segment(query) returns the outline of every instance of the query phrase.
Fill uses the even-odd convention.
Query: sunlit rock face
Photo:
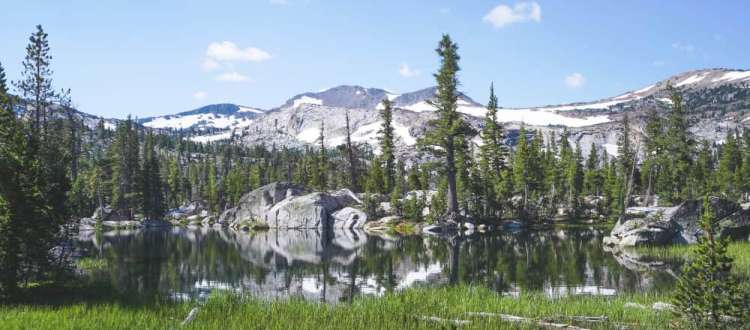
[[[606,245],[631,246],[676,244],[685,243],[689,244],[696,243],[698,238],[704,234],[699,222],[703,214],[703,200],[688,200],[676,206],[670,207],[631,207],[626,210],[626,217],[619,221],[605,240]],[[750,210],[743,208],[736,202],[712,196],[709,201],[713,214],[719,225],[718,229],[720,233],[735,239],[746,239],[750,229]]]

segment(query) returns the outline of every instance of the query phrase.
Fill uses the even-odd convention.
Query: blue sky
[[[191,1],[46,1],[27,0],[4,3],[0,18],[0,59],[10,79],[18,79],[28,37],[38,23],[50,34],[55,88],[71,88],[74,102],[81,110],[106,117],[147,116],[185,111],[205,104],[227,102],[264,108],[276,107],[295,94],[345,84],[384,88],[400,93],[431,86],[438,61],[434,49],[442,33],[449,33],[460,46],[462,90],[479,102],[486,102],[489,83],[493,81],[502,106],[529,106],[593,100],[633,90],[686,70],[720,67],[750,69],[749,1],[448,1],[347,1],[299,0]]]

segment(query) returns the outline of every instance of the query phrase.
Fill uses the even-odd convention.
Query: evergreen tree
[[[586,162],[584,180],[584,190],[585,194],[598,196],[601,195],[601,188],[602,182],[601,175],[599,169],[599,164],[600,162],[597,150],[596,145],[592,142],[588,156]]]
[[[465,136],[467,126],[463,121],[457,110],[457,100],[459,95],[457,90],[458,82],[457,73],[460,69],[458,63],[460,58],[457,53],[458,47],[448,35],[444,35],[436,51],[441,59],[441,67],[435,75],[437,86],[436,100],[429,102],[436,108],[438,119],[431,121],[426,136],[421,140],[421,144],[428,147],[440,147],[426,149],[444,160],[443,169],[447,184],[446,199],[446,213],[444,218],[448,220],[458,220],[459,215],[456,179],[456,147]]]
[[[2,67],[0,67],[0,173],[13,175],[0,175],[0,264],[3,268],[0,272],[0,288],[5,295],[15,295],[18,282],[43,277],[54,265],[50,252],[60,236],[60,227],[68,218],[68,210],[66,206],[66,193],[70,187],[64,165],[66,161],[56,144],[42,145],[38,134],[30,134],[16,117],[9,100]],[[48,163],[48,159],[57,158],[58,164]]]
[[[26,108],[31,111],[33,120],[33,131],[36,133],[43,129],[46,131],[47,119],[47,111],[52,99],[54,99],[56,95],[52,87],[52,71],[50,68],[51,57],[50,50],[47,38],[49,36],[44,31],[41,25],[36,25],[36,31],[29,37],[29,43],[26,49],[26,55],[23,62],[22,80],[15,82],[16,87],[20,90],[24,98],[30,101],[30,107]]]
[[[147,133],[143,150],[143,165],[141,170],[143,181],[141,185],[142,190],[143,202],[142,210],[145,217],[149,219],[157,219],[163,216],[166,208],[163,191],[163,183],[160,171],[159,160],[156,153],[155,146],[154,136],[152,132]]]
[[[522,125],[519,131],[518,139],[513,159],[513,177],[514,185],[517,191],[522,197],[522,208],[525,209],[527,205],[530,191],[529,154],[529,149],[525,127]]]
[[[392,102],[387,98],[382,99],[382,107],[380,111],[380,114],[382,122],[378,137],[381,153],[381,159],[383,162],[383,167],[385,187],[386,191],[390,192],[395,188],[396,162],[394,152],[395,147],[394,140],[394,130],[392,122]]]
[[[203,172],[207,174],[205,190],[206,192],[205,196],[209,208],[212,212],[217,213],[220,209],[220,197],[218,188],[217,167],[216,158],[214,157],[205,163],[207,167],[207,172]]]
[[[494,92],[494,85],[490,85],[490,96],[484,122],[484,126],[481,132],[481,138],[483,143],[480,148],[479,175],[485,183],[482,187],[482,195],[484,201],[483,216],[497,216],[501,213],[500,204],[496,195],[497,187],[501,185],[502,175],[502,171],[506,165],[507,150],[504,145],[505,136],[502,125],[497,122],[497,98]]]
[[[726,135],[725,142],[722,146],[716,176],[716,186],[718,187],[721,194],[729,198],[735,199],[739,197],[739,192],[736,186],[737,180],[735,180],[736,175],[738,174],[742,164],[742,155],[740,151],[740,147],[737,139],[733,131],[728,131]]]
[[[355,192],[359,191],[359,186],[357,172],[357,160],[351,138],[350,119],[349,115],[349,111],[347,110],[345,115],[346,141],[347,154],[348,160],[350,181],[349,184],[350,189]]]
[[[139,141],[137,131],[132,120],[129,116],[126,120],[121,122],[118,126],[115,134],[115,138],[111,150],[111,157],[113,166],[112,185],[112,203],[113,208],[127,216],[132,218],[134,209],[140,208],[140,183]]]
[[[645,132],[644,154],[645,154],[641,172],[643,177],[641,181],[646,183],[646,189],[645,193],[647,197],[647,204],[651,205],[651,196],[656,191],[655,187],[656,179],[660,172],[660,167],[663,161],[664,156],[662,152],[663,148],[663,121],[658,115],[655,109],[651,109],[648,113],[646,121]]]
[[[738,324],[728,324],[726,316],[733,317],[742,320],[747,320],[749,310],[745,303],[747,293],[741,292],[737,280],[731,273],[733,259],[727,255],[727,240],[717,235],[717,225],[709,198],[705,197],[703,205],[703,215],[700,222],[703,232],[692,254],[693,258],[684,266],[683,271],[678,280],[674,303],[677,307],[677,315],[688,322],[687,326],[704,329],[732,328]]]
[[[328,185],[327,178],[328,161],[326,153],[325,142],[324,143],[325,135],[325,127],[324,122],[321,121],[320,134],[318,139],[319,141],[319,147],[318,154],[315,160],[316,167],[314,171],[314,175],[312,184],[317,188],[322,191],[326,190]]]
[[[662,187],[661,195],[665,197],[669,202],[676,203],[682,201],[691,197],[692,195],[687,183],[687,177],[684,173],[688,173],[692,164],[691,154],[692,142],[688,130],[688,125],[685,113],[683,107],[682,96],[675,88],[670,85],[667,88],[671,96],[672,109],[668,116],[666,125],[667,127],[664,139],[664,164],[660,167],[665,171],[658,176],[661,181],[660,186]]]

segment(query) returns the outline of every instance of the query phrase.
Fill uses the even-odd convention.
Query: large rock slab
[[[703,213],[703,200],[688,200],[677,206],[671,207],[635,207],[626,209],[626,218],[618,222],[611,232],[609,236],[604,239],[604,243],[608,245],[633,246],[695,243],[699,237],[703,235],[703,231],[700,227],[699,221]],[[719,232],[736,238],[746,239],[750,231],[750,211],[742,208],[735,202],[711,196],[709,200],[716,219],[719,219]]]
[[[302,186],[287,182],[275,182],[264,186],[244,195],[240,200],[235,210],[230,213],[223,214],[220,218],[219,222],[224,223],[229,222],[234,224],[249,221],[261,221],[269,210],[275,205],[282,201],[291,197],[302,195],[306,189]]]
[[[351,207],[346,207],[332,213],[333,223],[333,228],[342,229],[361,229],[367,221],[367,214],[361,210]]]
[[[347,194],[332,194],[317,192],[301,196],[296,196],[285,199],[273,206],[265,215],[262,219],[269,227],[274,228],[303,229],[303,228],[310,229],[314,228],[321,229],[331,229],[335,220],[330,214],[346,206],[347,202],[352,202],[351,196]]]

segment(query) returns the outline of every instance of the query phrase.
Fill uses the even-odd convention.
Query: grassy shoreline
[[[689,245],[682,244],[678,245],[656,246],[637,247],[633,250],[642,255],[662,260],[687,260],[693,252],[694,245]],[[744,241],[737,241],[728,243],[727,250],[727,255],[734,259],[733,266],[733,272],[744,277],[750,277],[750,242]]]
[[[420,329],[453,328],[453,323],[423,319],[433,317],[448,320],[466,320],[470,322],[460,327],[468,329],[503,328],[539,328],[535,323],[516,323],[503,321],[498,317],[472,317],[469,312],[483,312],[514,315],[549,322],[571,324],[594,329],[605,329],[623,325],[645,329],[667,328],[672,319],[672,313],[665,311],[656,311],[650,308],[626,307],[629,302],[649,306],[658,301],[668,302],[670,296],[650,293],[622,294],[614,297],[592,296],[572,296],[557,298],[549,298],[540,293],[523,294],[519,297],[502,296],[487,289],[478,287],[416,288],[379,297],[358,297],[353,302],[330,305],[296,299],[277,300],[269,301],[222,292],[214,292],[204,303],[192,302],[173,302],[153,297],[124,296],[108,291],[103,286],[98,288],[72,287],[65,289],[44,288],[28,289],[36,297],[26,301],[0,304],[0,323],[4,329],[34,329],[71,328],[81,329],[126,328],[154,329],[177,328],[194,307],[199,307],[196,316],[185,328],[202,329],[262,328],[271,329],[394,329],[399,328]],[[580,322],[573,318],[582,316],[607,317],[607,322]]]

